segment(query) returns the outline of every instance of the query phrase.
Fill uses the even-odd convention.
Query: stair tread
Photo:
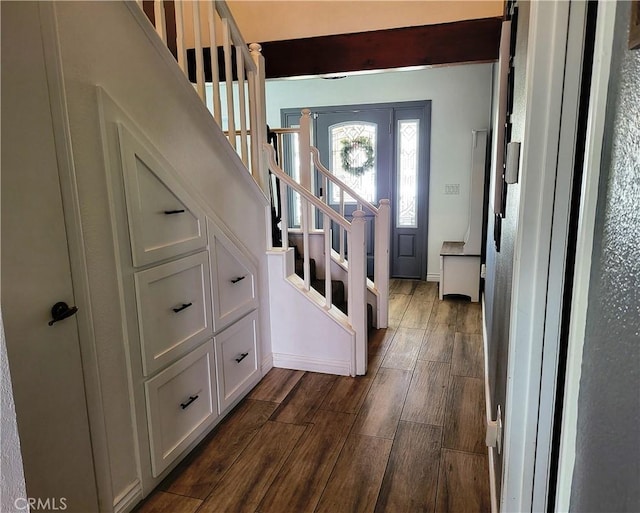
[[[295,273],[302,278],[304,277],[303,269],[304,265],[304,260],[301,258],[297,258],[295,261]],[[316,264],[314,259],[309,259],[310,269],[311,281],[317,280],[316,269]]]

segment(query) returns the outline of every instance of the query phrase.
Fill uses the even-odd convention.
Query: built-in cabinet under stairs
[[[270,339],[283,343],[284,347],[273,347],[273,365],[354,375],[366,373],[366,346],[368,326],[386,327],[388,313],[389,201],[383,199],[378,206],[372,205],[339,180],[320,163],[318,150],[311,146],[311,118],[309,110],[303,110],[299,129],[289,130],[298,134],[299,169],[295,180],[280,168],[278,159],[267,142],[264,60],[259,44],[247,45],[225,1],[177,2],[172,10],[161,0],[141,3],[157,34],[170,50],[187,78],[195,78],[194,89],[206,105],[211,105],[212,116],[230,143],[224,151],[243,164],[252,178],[267,197],[274,188],[272,177],[277,178],[280,197],[285,198],[294,193],[300,198],[302,245],[302,269],[295,273],[295,259],[290,263],[287,233],[290,223],[285,200],[281,205],[282,247],[266,247],[268,260],[280,259],[278,277],[269,275],[269,293],[271,325]],[[300,326],[298,330],[282,330],[281,316],[305,300],[318,318],[316,332],[323,335],[323,339],[314,341],[317,347],[310,350],[299,339],[308,333],[307,326]],[[344,201],[338,210],[329,206],[326,197],[316,196],[315,190],[339,189],[343,198],[355,198],[359,206],[352,220],[345,219]],[[324,234],[323,264],[318,261],[318,275],[330,273],[324,284],[310,271],[309,236],[312,231],[314,236]],[[375,219],[375,277],[369,282],[366,275],[367,218]],[[326,335],[329,324],[337,325],[347,337],[338,337],[341,342],[339,364],[335,362],[336,355],[327,350]],[[185,32],[191,25],[205,30],[195,31],[192,48],[186,48]],[[330,246],[333,225],[344,245],[334,251]],[[221,39],[223,52],[206,52],[205,45]],[[297,290],[297,295],[289,297],[290,290],[279,296],[277,281]],[[175,48],[169,38],[169,26],[176,26]],[[211,85],[205,84],[206,68],[211,72]],[[316,172],[323,182],[315,184]],[[318,358],[330,364],[317,365]],[[372,314],[367,314],[368,307],[373,309]],[[196,73],[189,72],[194,64]],[[188,54],[195,58],[189,63]]]

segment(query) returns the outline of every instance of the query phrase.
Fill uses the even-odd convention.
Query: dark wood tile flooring
[[[487,452],[484,443],[484,376],[480,305],[458,300],[437,300],[437,284],[405,280],[391,280],[390,328],[370,333],[368,375],[354,378],[273,368],[261,382],[161,484],[137,509],[138,513],[431,513],[438,512],[473,513],[490,512]]]

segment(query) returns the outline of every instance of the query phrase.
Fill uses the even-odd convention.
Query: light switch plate
[[[445,184],[445,190],[444,194],[447,195],[459,195],[460,193],[460,184]]]

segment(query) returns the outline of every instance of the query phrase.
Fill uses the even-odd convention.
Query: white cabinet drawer
[[[257,311],[255,311],[225,330],[214,338],[216,361],[219,409],[221,412],[243,393],[256,375],[258,371],[258,358],[257,354],[258,340],[258,332]]]
[[[185,357],[145,383],[149,434],[151,447],[152,471],[154,477],[159,476],[167,466],[217,418],[218,412],[216,403],[214,354],[212,342],[208,341]]]
[[[212,335],[210,288],[208,262],[208,255],[206,251],[182,259],[135,273],[135,283],[138,306],[141,347],[142,351],[144,374],[148,376],[189,351],[196,345]]]
[[[248,259],[213,223],[209,222],[209,233],[212,240],[211,245],[212,293],[214,304],[214,331],[220,331],[253,309],[257,308],[256,273],[255,267]]]
[[[176,173],[157,151],[144,145],[125,128],[119,124],[119,133],[124,179],[125,191],[133,264],[137,267],[169,258],[204,247],[206,246],[205,218],[202,212],[172,176]]]

